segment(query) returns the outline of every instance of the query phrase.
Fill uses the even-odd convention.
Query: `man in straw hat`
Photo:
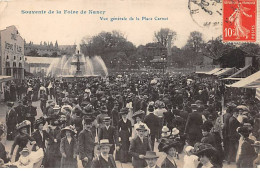
[[[90,168],[91,166],[94,155],[95,142],[95,138],[91,130],[92,126],[93,118],[87,117],[85,117],[83,121],[84,129],[80,132],[78,137],[79,143],[79,157],[82,162],[83,167],[86,168]]]
[[[145,160],[147,164],[147,167],[145,168],[159,168],[156,164],[156,163],[158,159],[160,157],[156,155],[156,152],[151,151],[147,151],[144,157]]]
[[[106,139],[108,139],[110,144],[114,145],[110,148],[110,150],[109,154],[113,154],[115,149],[115,144],[117,149],[118,150],[119,150],[118,141],[118,136],[117,131],[115,127],[110,125],[111,119],[111,118],[107,116],[108,117],[104,117],[103,122],[104,122],[104,126],[100,128],[99,133],[98,131],[98,136],[99,140]]]
[[[144,154],[145,156],[146,151],[151,151],[151,145],[147,137],[145,137],[145,133],[147,130],[144,125],[141,125],[136,129],[138,133],[137,137],[133,138],[130,143],[130,146],[129,151],[132,156],[132,164],[134,168],[143,168],[147,165],[144,159]]]
[[[100,155],[99,155],[94,159],[92,163],[91,168],[115,168],[117,167],[114,159],[112,154],[109,154],[110,150],[110,149],[113,145],[109,143],[109,140],[107,139],[102,139],[101,141],[100,139],[99,147],[100,151]]]

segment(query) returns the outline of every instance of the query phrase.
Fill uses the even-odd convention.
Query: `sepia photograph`
[[[0,0],[0,168],[260,168],[260,13],[260,2],[255,0],[99,0]]]

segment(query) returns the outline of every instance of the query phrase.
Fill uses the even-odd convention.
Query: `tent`
[[[0,75],[0,83],[3,82],[5,82],[13,80],[13,77],[12,76]]]
[[[255,73],[235,83],[230,85],[225,85],[228,87],[246,88],[256,88],[260,87],[260,71],[259,71]]]
[[[216,68],[204,74],[211,75],[223,69],[221,68]]]

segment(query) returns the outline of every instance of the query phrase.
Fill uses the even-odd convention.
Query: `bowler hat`
[[[146,151],[146,153],[144,157],[144,159],[153,159],[158,158],[160,157],[156,155],[156,152],[150,151]]]
[[[144,125],[139,125],[139,127],[135,129],[138,131],[140,130],[147,131],[147,130]]]
[[[122,108],[119,113],[119,114],[123,115],[128,114],[129,109],[125,107],[126,108]]]

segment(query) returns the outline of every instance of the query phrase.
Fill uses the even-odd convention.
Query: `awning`
[[[250,65],[249,65],[245,66],[245,67],[241,69],[237,72],[230,76],[228,77],[231,78],[244,78],[252,74],[251,68],[253,67]]]
[[[234,67],[232,68],[225,68],[213,74],[213,75],[220,76],[227,76],[231,75],[237,71],[238,70]]]
[[[220,80],[230,80],[239,81],[243,79],[244,78],[232,78],[226,77],[228,78],[224,78]]]
[[[8,76],[0,75],[0,82],[5,82],[13,80],[13,77],[12,76]]]
[[[246,88],[256,88],[260,87],[260,71],[257,72],[251,75],[250,76],[243,79],[235,83],[230,85],[225,85],[228,87]]]
[[[216,68],[204,74],[211,75],[223,69],[221,68]]]

